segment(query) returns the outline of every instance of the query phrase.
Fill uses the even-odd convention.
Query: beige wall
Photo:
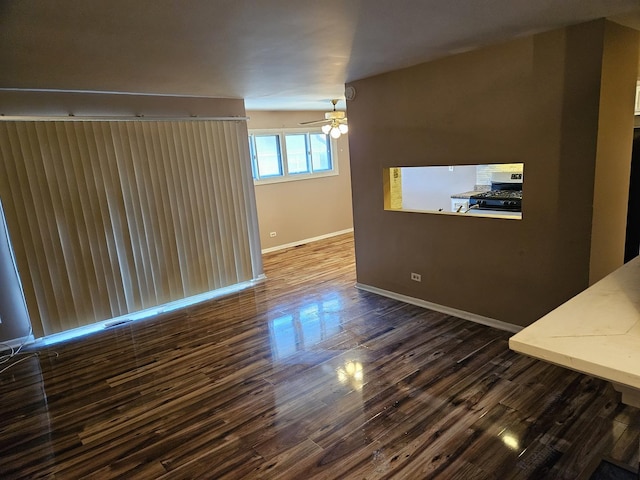
[[[78,117],[87,116],[134,116],[138,115],[151,116],[214,116],[218,117],[245,116],[244,102],[240,99],[234,99],[191,97],[121,94],[21,91],[0,91],[0,115],[9,116],[14,115],[53,116],[73,114]]]
[[[637,34],[622,27],[611,28],[606,21],[595,22],[517,40],[351,83],[357,90],[357,98],[348,105],[351,128],[350,139],[357,273],[360,283],[518,325],[529,324],[589,285],[592,223],[599,122],[608,121],[612,131],[630,129],[617,138],[630,146],[634,103],[605,119],[599,117],[603,54],[617,35],[636,40],[631,49],[621,48],[617,54],[627,62],[632,55],[637,59]],[[383,211],[382,169],[392,166],[479,164],[524,162],[525,179],[522,221],[485,218]],[[634,92],[635,72],[621,71],[624,80],[608,93],[625,99]],[[624,148],[602,157],[598,167],[606,169],[609,162],[629,165],[630,157]],[[422,273],[422,283],[411,282],[410,272]],[[625,240],[617,231],[610,242],[618,244]],[[626,203],[614,207],[626,212]]]
[[[350,169],[348,145],[348,136],[344,135],[337,140],[339,175],[294,181],[257,185],[255,187],[261,243],[263,249],[273,248],[353,228],[351,200]],[[249,111],[248,129],[300,128],[299,122],[323,118],[323,112],[312,111],[302,112],[277,112]],[[270,237],[270,232],[277,232],[277,237]]]
[[[590,283],[597,281],[621,264],[624,258],[624,243],[617,240],[625,235],[627,219],[627,211],[619,205],[626,205],[628,198],[628,184],[630,176],[630,162],[633,137],[634,117],[629,115],[629,105],[635,104],[635,74],[638,70],[638,33],[613,23],[606,23],[601,92],[599,111],[600,123],[598,135],[592,239]],[[631,55],[621,55],[620,53],[636,52]]]

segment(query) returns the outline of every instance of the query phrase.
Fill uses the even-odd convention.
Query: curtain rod
[[[248,121],[249,117],[234,116],[226,117],[202,116],[151,116],[137,115],[133,116],[117,115],[110,116],[74,115],[52,115],[48,116],[38,115],[8,115],[0,114],[0,121],[199,121]]]

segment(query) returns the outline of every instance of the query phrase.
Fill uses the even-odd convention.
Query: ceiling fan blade
[[[323,119],[322,120],[318,120],[303,122],[299,122],[299,125],[310,125],[317,124],[328,123],[329,121],[330,120]]]
[[[347,119],[346,115],[344,111],[336,111],[336,105],[338,101],[337,99],[331,101],[334,110],[324,113],[325,118],[321,120],[317,120],[304,122],[299,122],[299,125],[312,125],[329,124],[335,127],[335,126],[347,123]]]

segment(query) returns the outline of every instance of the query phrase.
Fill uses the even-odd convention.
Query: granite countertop
[[[580,372],[610,381],[616,390],[622,393],[622,402],[640,408],[640,256],[621,267],[515,335],[508,342],[512,350]]]
[[[460,193],[453,194],[452,193],[451,198],[455,198],[468,199],[473,195],[487,191],[491,189],[488,185],[482,185],[480,186],[476,186],[474,190]]]

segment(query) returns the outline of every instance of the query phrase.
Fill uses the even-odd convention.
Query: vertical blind
[[[35,334],[41,336],[112,318],[256,278],[262,273],[254,193],[248,153],[246,123],[237,121],[10,121],[0,122],[0,194]]]

